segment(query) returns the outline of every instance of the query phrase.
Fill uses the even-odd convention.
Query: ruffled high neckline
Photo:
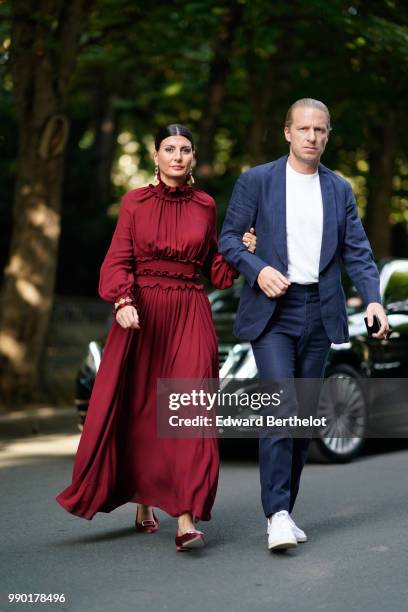
[[[149,186],[159,199],[165,200],[178,201],[183,200],[187,200],[191,199],[193,191],[192,187],[187,183],[180,185],[174,186],[170,186],[165,183],[159,178],[159,183],[155,185],[150,184]]]

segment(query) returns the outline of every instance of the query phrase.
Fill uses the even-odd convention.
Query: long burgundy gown
[[[187,186],[170,187],[161,182],[155,186],[151,185],[128,192],[122,201],[117,225],[100,273],[99,293],[102,298],[112,303],[125,296],[132,296],[139,315],[140,330],[124,329],[114,320],[108,335],[73,467],[72,483],[56,497],[58,503],[70,513],[91,520],[96,512],[109,512],[126,502],[136,502],[160,508],[175,517],[189,510],[197,520],[209,520],[216,492],[219,468],[218,441],[214,438],[172,439],[158,437],[156,431],[156,384],[158,378],[216,378],[218,374],[217,342],[209,302],[199,278],[200,270],[207,274],[213,286],[223,289],[231,286],[237,274],[217,251],[215,202],[207,193]]]

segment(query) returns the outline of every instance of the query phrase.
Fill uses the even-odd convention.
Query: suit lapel
[[[271,190],[269,200],[271,203],[273,225],[273,241],[275,250],[281,261],[286,272],[288,267],[286,212],[286,166],[288,155],[279,158],[272,170],[270,185]],[[319,273],[326,267],[336,250],[338,241],[336,207],[334,188],[329,173],[323,164],[319,164],[319,175],[321,188],[323,207],[323,228],[319,267]]]
[[[320,163],[319,168],[319,174],[323,205],[323,229],[319,268],[319,273],[326,267],[333,255],[337,247],[338,238],[337,233],[337,222],[335,196],[332,182],[329,174],[324,166]]]
[[[286,213],[286,164],[288,156],[286,155],[278,160],[273,169],[273,174],[271,182],[271,205],[273,224],[273,241],[275,250],[281,261],[286,272],[288,265],[287,242]]]

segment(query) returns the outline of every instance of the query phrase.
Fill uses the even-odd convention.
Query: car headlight
[[[88,346],[88,352],[85,360],[84,365],[97,373],[100,365],[101,359],[101,348],[99,344],[95,341],[91,341]]]

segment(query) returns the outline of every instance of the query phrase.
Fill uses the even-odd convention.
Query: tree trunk
[[[236,2],[227,10],[223,18],[215,40],[213,59],[211,63],[205,98],[205,106],[199,128],[199,162],[197,166],[196,173],[200,180],[200,185],[205,189],[208,182],[214,172],[213,164],[214,160],[214,143],[218,122],[218,118],[221,112],[225,96],[226,84],[229,68],[234,35],[241,22],[244,5]]]
[[[89,195],[89,201],[90,205],[93,209],[102,210],[106,209],[109,202],[111,186],[111,173],[116,147],[116,140],[118,132],[118,126],[116,106],[117,96],[114,94],[109,94],[104,87],[98,89],[95,101],[96,116],[95,127],[95,139],[93,165],[93,178],[90,183],[91,187]]]
[[[256,83],[256,62],[252,65],[252,70],[248,70],[249,74],[251,95],[250,94],[252,114],[253,118],[248,139],[248,148],[249,160],[251,165],[257,165],[266,162],[265,155],[266,142],[269,134],[272,133],[275,126],[270,125],[276,121],[276,113],[271,112],[274,93],[276,90],[276,62],[271,58],[268,65],[262,87],[258,87]]]
[[[16,406],[24,401],[34,399],[38,388],[39,366],[52,305],[60,228],[60,207],[64,162],[63,158],[68,134],[68,119],[64,113],[67,86],[74,67],[80,32],[84,25],[84,19],[90,8],[90,3],[83,0],[60,1],[52,0],[15,0],[12,4],[12,47],[11,66],[19,130],[19,146],[13,214],[13,230],[9,259],[5,271],[0,328],[0,397],[7,406]]]
[[[250,54],[248,58],[248,75],[250,92],[249,96],[253,118],[248,139],[248,151],[250,164],[255,165],[268,162],[281,152],[281,144],[283,140],[284,116],[288,102],[291,82],[290,73],[292,63],[291,59],[293,54],[292,35],[293,25],[283,17],[280,22],[283,33],[279,38],[276,53],[270,56],[266,63]],[[270,26],[276,25],[276,19]]]
[[[369,174],[367,183],[368,189],[367,207],[365,221],[366,230],[376,259],[391,256],[391,226],[390,222],[391,202],[393,191],[393,181],[395,166],[395,157],[398,143],[397,138],[398,121],[395,113],[389,112],[384,123],[373,127],[369,143]]]

